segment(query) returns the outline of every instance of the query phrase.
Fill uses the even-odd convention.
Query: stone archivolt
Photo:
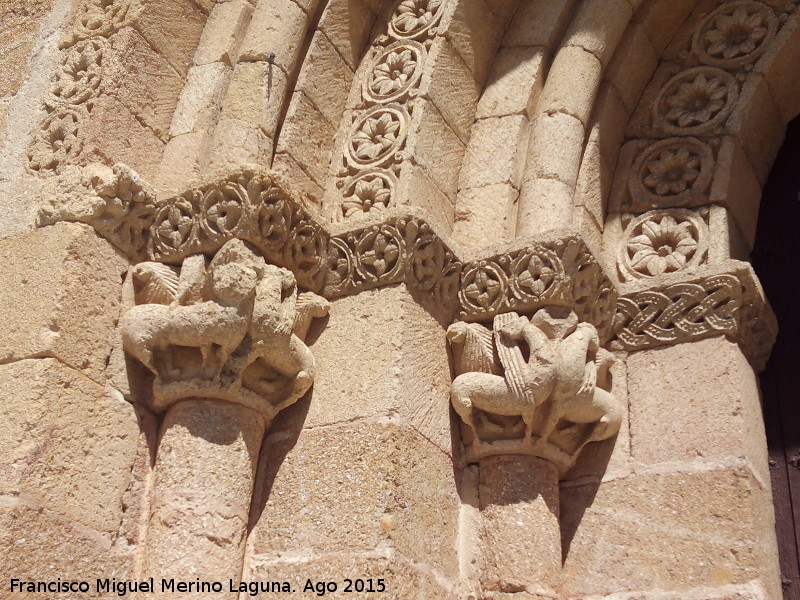
[[[60,172],[66,164],[74,162],[81,149],[78,131],[82,124],[88,118],[101,91],[101,72],[108,38],[135,18],[141,4],[139,0],[91,0],[83,4],[80,12],[74,17],[74,23],[69,34],[62,39],[60,46],[64,49],[60,71],[56,75],[44,102],[45,115],[28,149],[28,167],[35,173]]]
[[[377,213],[392,206],[395,187],[404,156],[407,134],[415,108],[415,101],[428,57],[428,52],[437,33],[437,24],[441,19],[447,4],[440,0],[403,0],[397,4],[388,22],[386,32],[377,39],[368,58],[372,65],[361,88],[361,98],[354,112],[353,123],[346,137],[337,184],[342,191],[343,198],[336,219],[353,219]]]

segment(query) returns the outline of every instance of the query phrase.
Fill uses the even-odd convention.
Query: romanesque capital
[[[491,329],[478,323],[456,322],[447,331],[453,353],[456,377],[451,386],[451,402],[462,421],[467,463],[492,455],[515,454],[541,457],[553,463],[563,473],[572,465],[582,448],[589,442],[606,439],[616,434],[622,421],[623,408],[611,393],[610,367],[614,364],[614,356],[602,348],[596,327],[590,323],[582,322],[571,308],[551,305],[541,308],[530,318],[511,312],[496,315]]]
[[[202,253],[186,257],[179,268],[158,262],[142,262],[130,269],[137,304],[124,315],[121,324],[124,348],[127,354],[145,366],[153,375],[151,408],[161,412],[179,400],[194,397],[223,399],[255,409],[269,421],[281,410],[298,400],[311,386],[314,376],[314,359],[304,340],[312,319],[327,315],[329,303],[312,292],[299,293],[295,277],[289,270],[269,264],[243,241],[234,239],[225,243],[209,263]]]

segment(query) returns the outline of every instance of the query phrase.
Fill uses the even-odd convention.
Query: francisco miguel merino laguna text
[[[59,578],[54,581],[29,581],[12,578],[10,592],[54,593],[75,592],[88,593],[92,587],[98,593],[113,593],[120,597],[135,592],[155,592],[154,578],[139,581],[119,580],[115,578],[96,579],[93,587],[88,581],[64,581]],[[182,581],[171,579],[160,579],[160,592],[193,592],[198,593],[225,592],[244,592],[251,596],[267,592],[293,592],[290,582],[267,581],[235,582],[229,579],[225,587],[221,581],[203,581],[198,578],[193,581]]]
[[[54,581],[29,581],[11,578],[11,592],[55,593],[60,592],[76,592],[89,593],[91,585],[86,581],[62,581],[60,577]],[[135,592],[155,592],[154,578],[139,581],[119,580],[115,578],[96,579],[94,588],[97,593],[113,593],[120,597]],[[236,582],[229,578],[226,592],[246,593],[250,596],[256,596],[262,593],[279,592],[295,592],[290,583],[286,581],[262,581]],[[221,593],[224,589],[223,583],[218,581],[203,581],[198,578],[193,581],[182,581],[171,579],[160,579],[160,592]],[[345,578],[342,582],[342,593],[382,592],[386,591],[385,579],[353,579]],[[307,579],[302,591],[312,593],[318,597],[340,590],[336,581],[314,581]]]

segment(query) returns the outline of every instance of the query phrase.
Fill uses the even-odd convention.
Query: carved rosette
[[[709,145],[695,138],[673,137],[650,144],[643,144],[645,151],[637,157],[632,167],[632,175],[629,181],[629,189],[633,206],[646,208],[675,207],[703,204],[707,202],[707,194],[713,175],[715,163],[715,157]]]
[[[160,413],[181,400],[194,397],[220,399],[253,408],[270,421],[279,411],[299,399],[313,383],[314,359],[303,341],[312,319],[327,314],[329,303],[312,292],[299,293],[294,275],[288,270],[269,264],[242,241],[234,239],[225,243],[208,264],[203,253],[187,256],[180,268],[157,262],[143,262],[131,268],[128,285],[133,285],[136,304],[123,317],[121,324],[124,350],[152,373],[152,393],[148,404]]]
[[[353,125],[344,140],[337,186],[341,191],[342,199],[335,216],[336,221],[377,217],[393,205],[396,181],[403,161],[406,137],[414,111],[414,101],[419,91],[431,44],[437,33],[437,26],[443,15],[445,4],[442,0],[397,0],[388,22],[386,33],[376,39],[364,64],[367,65],[359,101],[353,113]]]
[[[583,447],[589,442],[607,439],[618,432],[624,410],[611,393],[610,369],[615,360],[612,354],[601,347],[597,330],[593,325],[580,321],[574,311],[566,307],[547,306],[536,311],[530,319],[515,312],[499,314],[494,319],[492,328],[476,323],[456,322],[447,331],[453,353],[456,375],[451,388],[451,403],[461,419],[466,462],[475,462],[492,455],[528,455],[550,460],[562,474],[572,466]]]
[[[631,159],[628,178],[629,197],[621,201],[621,211],[636,212],[656,208],[699,206],[708,203],[708,194],[714,169],[714,155],[728,134],[727,124],[735,110],[748,74],[776,37],[792,12],[796,11],[797,3],[783,0],[735,0],[723,2],[699,21],[693,32],[685,38],[685,48],[674,53],[672,61],[663,64],[642,97],[652,99],[652,103],[634,116],[631,127],[637,137],[638,147]]]
[[[707,260],[709,232],[707,223],[708,211],[702,209],[697,212],[685,209],[653,210],[632,219],[624,234],[624,240],[620,247],[618,259],[618,268],[624,279],[633,280],[660,276],[666,273],[684,272],[691,273]]]

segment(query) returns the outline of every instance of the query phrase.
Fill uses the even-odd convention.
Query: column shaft
[[[150,519],[146,548],[145,573],[155,578],[156,598],[198,598],[206,596],[195,592],[183,594],[167,592],[160,594],[160,579],[174,578],[183,581],[223,581],[223,592],[211,595],[217,600],[237,598],[238,594],[228,592],[227,578],[238,581],[241,573],[254,478],[261,444],[265,429],[264,418],[253,410],[240,405],[213,399],[193,398],[180,402],[169,409],[164,418],[155,470]]]

